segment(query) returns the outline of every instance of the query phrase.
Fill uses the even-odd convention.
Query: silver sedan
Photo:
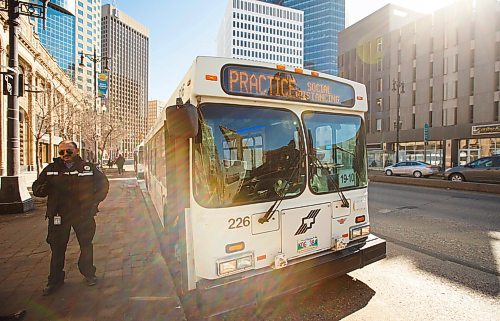
[[[384,171],[387,176],[396,175],[403,175],[412,176],[416,178],[427,177],[439,173],[439,167],[424,162],[416,161],[404,161],[385,167]]]

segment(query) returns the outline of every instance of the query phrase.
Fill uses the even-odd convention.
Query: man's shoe
[[[53,283],[48,283],[42,292],[43,296],[47,296],[52,294],[56,292],[64,283],[64,281],[59,281],[61,282]]]
[[[91,276],[89,277],[85,277],[85,280],[88,286],[93,286],[97,284],[97,277],[95,276]]]

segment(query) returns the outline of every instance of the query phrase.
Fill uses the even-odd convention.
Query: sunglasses
[[[61,155],[61,156],[65,154],[65,153],[69,155],[71,155],[75,152],[72,151],[74,150],[68,149],[64,150],[59,150],[59,155]]]

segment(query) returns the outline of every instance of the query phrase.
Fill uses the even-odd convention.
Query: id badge
[[[54,217],[54,225],[61,225],[61,216],[57,215],[55,216]]]

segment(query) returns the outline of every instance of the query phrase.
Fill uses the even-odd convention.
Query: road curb
[[[450,189],[467,191],[484,192],[491,193],[500,194],[500,184],[472,183],[474,182],[455,182],[444,180],[434,179],[418,178],[406,177],[388,176],[381,174],[373,174],[368,176],[370,182],[378,182],[398,184],[420,186],[429,187]]]
[[[137,180],[138,186],[144,200],[145,206],[146,206],[149,218],[155,232],[157,238],[160,245],[160,250],[161,256],[168,271],[168,277],[170,277],[170,283],[175,284],[164,254],[162,250],[162,242],[161,237],[162,233],[160,229],[158,224],[162,225],[156,214],[156,211],[147,190],[144,180]],[[180,307],[182,314],[185,317],[181,320],[187,320],[184,310],[181,303],[181,300],[177,294],[175,289],[175,285],[174,285],[175,299]]]

